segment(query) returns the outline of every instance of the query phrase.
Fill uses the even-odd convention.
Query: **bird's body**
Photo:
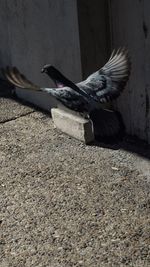
[[[90,102],[96,105],[96,101],[98,104],[103,103],[109,102],[118,97],[124,88],[128,80],[130,73],[131,64],[128,55],[127,51],[119,49],[116,53],[114,51],[106,64],[100,69],[94,73],[90,75],[87,79],[79,83],[75,84],[69,80],[61,73],[54,67],[50,65],[46,65],[42,68],[42,72],[45,72],[54,82],[57,88],[63,87],[64,86],[68,86],[74,90],[80,89],[83,93],[86,93],[85,98],[86,98],[88,94],[88,100],[92,100]]]
[[[46,92],[54,97],[62,104],[66,107],[72,110],[80,113],[89,112],[92,108],[92,106],[90,102],[78,93],[73,90],[72,88],[68,87],[61,87],[56,90],[55,88],[41,88],[42,91]]]
[[[77,88],[78,92],[71,88],[66,86],[62,87],[61,87],[56,90],[56,88],[43,88],[36,85],[31,82],[22,74],[19,71],[16,67],[12,67],[12,68],[7,67],[3,72],[5,76],[8,80],[10,82],[17,87],[29,90],[41,91],[45,92],[50,95],[57,99],[58,103],[59,102],[67,108],[80,113],[89,113],[95,103],[90,97],[86,97],[86,92],[84,96],[82,89],[80,94],[79,95],[80,90],[81,89]]]

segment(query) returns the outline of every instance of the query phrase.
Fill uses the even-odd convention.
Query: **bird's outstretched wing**
[[[125,87],[130,75],[131,68],[131,64],[130,59],[128,53],[128,51],[124,49],[120,49],[115,52],[116,51],[113,51],[108,61],[101,69],[89,76],[86,80],[81,82],[77,84],[79,88],[84,88],[88,93],[92,95],[96,95],[99,101],[99,102],[103,103],[104,102],[108,102],[118,97]]]

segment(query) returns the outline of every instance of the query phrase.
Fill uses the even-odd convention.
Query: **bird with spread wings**
[[[103,106],[104,103],[110,102],[118,97],[121,93],[125,87],[130,75],[131,67],[131,63],[127,51],[123,49],[119,49],[118,51],[112,53],[109,59],[104,66],[97,71],[92,74],[85,80],[75,84],[67,78],[59,71],[54,67],[50,65],[46,65],[42,68],[42,72],[47,74],[54,82],[56,87],[54,88],[41,87],[34,84],[30,81],[15,67],[8,67],[5,69],[3,69],[3,73],[7,80],[15,86],[25,89],[29,90],[42,91],[56,98],[59,104],[60,103],[71,110],[81,113],[86,113],[92,119],[95,131],[95,135],[102,135],[111,136],[114,134],[121,132],[124,127],[122,121],[116,112],[107,111]]]
[[[113,52],[110,58],[106,64],[100,69],[94,73],[90,75],[87,79],[77,84],[75,84],[68,79],[64,76],[55,68],[53,66],[47,65],[43,67],[42,71],[48,74],[55,83],[57,88],[43,88],[38,86],[34,84],[30,81],[15,67],[7,67],[3,72],[8,81],[19,88],[23,88],[28,90],[32,90],[43,91],[51,95],[57,99],[61,103],[68,108],[75,111],[81,112],[85,112],[89,113],[96,108],[101,107],[100,103],[101,104],[111,101],[119,96],[123,90],[129,78],[131,66],[128,54],[126,50],[120,49],[116,52]]]

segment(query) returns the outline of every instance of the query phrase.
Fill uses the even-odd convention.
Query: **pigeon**
[[[86,91],[81,88],[80,88],[70,80],[63,75],[60,71],[53,66],[49,65],[45,65],[42,69],[41,72],[43,73],[47,73],[51,78],[54,81],[56,88],[62,88],[66,86],[71,88],[75,91],[82,95],[83,97],[88,98],[91,102],[95,101],[98,102],[98,101],[97,97],[92,96],[86,92]]]
[[[90,96],[85,92],[74,84],[73,89],[70,86],[69,88],[70,82],[67,86],[59,88],[48,88],[43,88],[34,84],[30,81],[15,67],[6,67],[6,69],[2,69],[3,74],[7,80],[15,86],[19,87],[20,88],[30,90],[41,91],[45,92],[58,100],[59,104],[60,103],[67,108],[73,111],[78,112],[81,114],[88,114],[97,104],[93,97]]]
[[[48,74],[50,78],[54,81],[56,88],[42,88],[34,84],[30,81],[15,67],[3,69],[3,72],[7,80],[17,87],[23,88],[29,90],[43,91],[49,94],[57,99],[59,103],[61,103],[66,107],[81,114],[86,114],[91,119],[93,123],[94,133],[97,140],[101,140],[101,137],[106,136],[106,138],[112,137],[112,135],[118,135],[124,131],[124,125],[119,113],[118,112],[104,109],[101,108],[103,103],[108,102],[118,97],[123,90],[129,78],[130,73],[131,69],[131,65],[127,50],[120,49],[116,52],[113,52],[110,58],[106,64],[99,70],[89,76],[86,80],[79,83],[75,84],[67,78],[59,71],[54,67],[50,65],[46,65],[42,68],[41,72]]]
[[[104,104],[111,101],[119,96],[125,87],[130,75],[131,69],[131,63],[128,54],[127,50],[123,49],[119,49],[118,51],[112,53],[108,61],[102,68],[91,75],[84,81],[77,83],[77,87],[85,91],[96,100],[100,104],[92,108],[89,113],[89,117],[92,121],[95,135],[95,139],[99,141],[106,141],[109,143],[121,141],[125,133],[125,127],[120,113],[117,111],[104,108]],[[74,88],[73,83],[60,72],[54,66],[47,64],[42,68],[41,72],[46,74],[52,79],[55,84],[56,88],[62,88],[68,84],[72,89]]]
[[[81,113],[85,113],[89,114],[92,110],[100,108],[102,103],[109,102],[118,97],[124,88],[129,78],[130,73],[131,65],[128,53],[125,49],[119,49],[111,54],[110,58],[106,64],[100,69],[94,73],[89,76],[86,80],[79,83],[75,84],[63,75],[55,68],[53,66],[47,65],[43,67],[42,71],[48,74],[53,80],[58,88],[41,88],[31,82],[22,74],[19,71],[16,67],[7,67],[3,72],[8,81],[17,86],[24,89],[42,91],[46,92],[54,97],[61,103],[66,107],[74,111]]]
[[[109,59],[103,67],[89,76],[86,80],[76,84],[77,87],[81,90],[85,92],[96,102],[100,103],[104,103],[109,102],[118,97],[124,89],[129,77],[131,69],[131,63],[129,58],[128,51],[124,49],[120,49],[115,52],[115,49],[112,53]],[[54,67],[48,64],[42,68],[41,72],[47,74],[54,82],[57,88],[63,88],[64,86],[68,86],[74,89],[74,84],[69,80],[59,71]]]

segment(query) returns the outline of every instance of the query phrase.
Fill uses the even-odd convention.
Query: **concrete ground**
[[[125,141],[117,147],[106,147],[96,144],[88,146],[60,132],[55,128],[49,116],[41,112],[6,98],[0,98],[0,203],[1,213],[0,217],[1,239],[0,243],[1,267],[68,267],[75,266],[92,267],[131,266],[142,267],[150,266],[150,219],[149,214],[150,200],[149,196],[150,190],[150,166],[149,162],[150,154],[147,145],[141,142],[137,144],[132,140]]]

